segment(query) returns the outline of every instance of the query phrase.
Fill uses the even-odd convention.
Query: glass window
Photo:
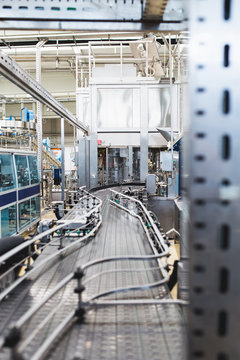
[[[34,220],[40,217],[40,196],[38,196],[31,199],[31,220]]]
[[[7,190],[14,189],[16,186],[15,174],[13,164],[13,156],[9,154],[0,154],[0,191],[5,191]]]
[[[16,205],[13,205],[5,209],[1,210],[1,235],[2,237],[6,237],[16,233],[17,220],[16,219]]]
[[[39,183],[39,177],[38,168],[37,157],[35,156],[28,156],[29,164],[30,176],[31,184],[34,184]]]
[[[27,186],[30,184],[29,179],[29,171],[27,161],[27,157],[24,155],[15,155],[16,169],[17,169],[18,187],[20,188],[26,186]]]
[[[19,229],[21,229],[25,226],[30,223],[31,219],[30,214],[31,210],[30,205],[30,200],[27,200],[19,204]]]

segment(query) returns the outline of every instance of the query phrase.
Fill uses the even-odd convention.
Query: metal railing
[[[27,273],[20,277],[0,293],[0,301],[2,300],[24,280],[31,274],[47,263],[51,266],[50,261],[64,254],[68,250],[74,248],[95,234],[102,222],[102,218],[99,212],[102,205],[101,199],[97,198],[82,188],[80,190],[82,194],[88,194],[88,199],[92,199],[94,200],[91,204],[93,208],[86,209],[86,213],[76,219],[68,220],[60,219],[60,224],[28,240],[1,256],[0,257],[0,266],[5,264],[10,259],[25,249],[28,249],[28,255],[22,259],[22,260],[15,264],[0,276],[0,281],[11,272],[22,266],[26,266]],[[49,256],[33,268],[30,265],[30,260],[32,256],[38,253],[38,249],[34,251],[32,250],[32,246],[37,243],[41,239],[58,231],[59,230],[61,231],[60,238],[52,240],[41,247],[42,252],[48,245],[59,245],[57,252]],[[89,219],[86,223],[69,232],[68,236],[75,235],[76,231],[86,227],[90,224],[94,225],[93,229],[82,237],[77,239],[72,243],[64,247],[63,246],[63,232],[65,227],[77,222],[81,222],[84,219]],[[89,202],[87,202],[87,207],[89,206]],[[59,240],[59,244],[55,243]],[[72,209],[68,211],[74,211]]]
[[[7,336],[0,343],[1,347],[6,346],[11,348],[12,359],[17,359],[20,355],[23,360],[23,352],[37,332],[54,316],[63,302],[57,303],[35,330],[29,337],[21,342],[21,336],[24,327],[41,308],[61,290],[67,286],[73,279],[77,279],[77,288],[73,289],[78,296],[78,301],[76,309],[70,312],[57,326],[47,339],[39,346],[37,350],[31,358],[33,360],[42,360],[50,350],[56,339],[72,325],[76,321],[83,322],[86,310],[93,308],[124,305],[131,306],[162,305],[178,305],[184,306],[188,304],[185,300],[173,300],[172,298],[152,299],[110,300],[96,301],[97,299],[121,292],[150,289],[162,285],[168,281],[169,276],[161,260],[168,255],[168,247],[164,239],[154,221],[148,211],[141,202],[137,200],[112,190],[114,197],[109,201],[113,204],[126,211],[139,219],[146,233],[149,233],[150,227],[145,224],[147,218],[158,240],[157,251],[149,234],[147,238],[154,254],[145,256],[137,255],[107,257],[91,261],[77,268],[75,272],[70,273],[46,296],[37,304],[32,307],[11,327]],[[161,274],[161,279],[156,282],[136,286],[117,288],[96,294],[85,301],[82,300],[82,295],[86,284],[91,281],[104,274],[113,272],[134,271],[131,269],[112,269],[95,274],[83,281],[86,270],[91,268],[99,264],[103,264],[108,262],[123,261],[145,261],[154,260],[158,261],[158,266],[147,268],[133,270],[136,271],[145,271],[160,270]],[[137,214],[132,210],[127,209],[126,207],[121,205],[121,199],[127,199],[140,207],[146,217]]]

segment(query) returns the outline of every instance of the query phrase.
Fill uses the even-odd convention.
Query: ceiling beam
[[[16,85],[29,94],[34,98],[47,106],[56,113],[59,117],[63,118],[67,121],[73,126],[81,130],[85,133],[88,133],[88,128],[81,122],[65,107],[58,101],[42,86],[32,77],[16,63],[13,59],[6,55],[0,50],[0,73]]]

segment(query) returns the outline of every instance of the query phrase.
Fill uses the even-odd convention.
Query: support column
[[[133,148],[132,146],[128,146],[128,174],[129,178],[132,178],[133,176]]]
[[[189,47],[189,111],[190,125],[184,133],[184,163],[183,192],[185,189],[187,209],[184,213],[189,214],[189,222],[186,230],[189,245],[190,259],[189,269],[190,273],[190,297],[188,329],[189,337],[189,359],[193,360],[224,360],[240,359],[239,335],[240,331],[240,310],[239,305],[240,291],[239,272],[238,268],[240,248],[239,240],[240,228],[239,216],[240,212],[240,174],[239,165],[240,144],[239,137],[240,133],[239,120],[240,107],[239,96],[239,84],[240,80],[238,35],[240,31],[240,23],[237,15],[240,11],[240,2],[236,0],[222,2],[213,0],[205,1],[191,0],[190,21],[191,43]]]
[[[61,175],[62,183],[62,187],[61,200],[64,202],[65,183],[65,164],[64,147],[64,118],[61,118],[61,159],[62,157],[61,163],[62,177]]]
[[[141,155],[140,162],[140,180],[141,182],[145,182],[147,174],[148,174],[148,95],[147,86],[145,85],[141,85],[140,88],[140,110],[141,108],[140,119],[141,130],[140,133],[140,151]]]
[[[96,85],[90,85],[90,92],[91,116],[91,130],[89,138],[90,142],[89,157],[90,166],[89,167],[89,176],[90,188],[97,187],[98,183],[98,153],[97,132],[97,105],[96,107],[97,101],[97,92]]]
[[[37,156],[38,158],[38,164],[40,179],[41,184],[42,182],[42,171],[43,167],[42,150],[42,105],[38,100],[37,103],[37,136],[38,152]],[[36,47],[36,79],[40,84],[41,82],[41,45],[39,42]]]
[[[107,146],[106,151],[106,184],[108,184],[109,180],[109,149]]]
[[[90,147],[89,151],[90,167],[89,171],[90,179],[90,188],[92,188],[97,187],[98,183],[98,150],[97,139],[97,135],[96,133],[92,133],[90,137]]]
[[[78,129],[78,154],[77,167],[78,181],[78,185],[79,187],[88,185],[86,183],[86,138],[82,136],[82,134]]]
[[[170,109],[171,127],[171,146],[172,166],[173,164],[173,85],[172,81],[173,73],[173,63],[172,52],[171,39],[171,35],[169,32],[169,69],[170,75],[169,73],[170,81]]]

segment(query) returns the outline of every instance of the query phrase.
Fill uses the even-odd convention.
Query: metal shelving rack
[[[240,211],[239,162],[240,145],[239,140],[240,133],[239,120],[240,103],[238,86],[240,81],[238,36],[240,4],[238,0],[227,1],[201,1],[195,0],[191,2],[190,29],[192,40],[190,46],[190,124],[186,149],[185,173],[190,176],[186,187],[190,219],[188,230],[188,240],[190,247],[190,304],[189,359],[221,360],[240,359],[239,339],[240,325],[239,318],[240,314],[239,303],[240,290],[237,266],[239,259],[239,234],[240,228],[239,215]]]

